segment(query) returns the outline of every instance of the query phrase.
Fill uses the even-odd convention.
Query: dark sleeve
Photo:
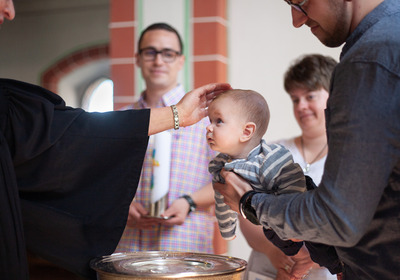
[[[325,267],[329,270],[331,274],[336,274],[342,272],[342,264],[340,261],[335,248],[333,246],[306,241],[304,243],[309,251],[310,256],[312,260],[320,265]],[[268,240],[269,240],[277,247],[287,255],[292,256],[298,253],[303,244],[303,242],[294,242],[290,240],[284,240],[280,239],[278,235],[271,229],[265,229],[263,226],[264,233]],[[311,177],[305,175],[307,190],[312,190],[317,188]]]
[[[2,280],[15,280],[13,279],[25,280],[29,279],[28,267],[27,262],[26,249],[22,224],[20,204],[17,186],[11,157],[9,153],[8,146],[4,138],[3,134],[0,129],[0,238],[1,242],[0,249],[0,274]]]
[[[285,255],[292,256],[296,255],[303,245],[303,242],[296,242],[289,240],[283,240],[271,229],[267,229],[263,227],[263,230],[264,234],[268,240],[281,250]]]
[[[331,274],[337,274],[343,271],[343,266],[337,254],[335,247],[328,245],[306,241],[304,243],[308,250],[311,258],[314,262],[319,264],[319,265],[327,268]]]
[[[148,141],[149,110],[133,110],[103,113],[87,113],[82,110],[66,107],[61,98],[39,87],[14,81],[2,80],[0,84],[6,93],[8,105],[7,118],[0,121],[9,145],[14,165],[21,202],[23,224],[27,247],[38,255],[69,270],[87,277],[96,277],[89,267],[89,261],[95,257],[113,253],[125,226],[129,205],[135,194]]]

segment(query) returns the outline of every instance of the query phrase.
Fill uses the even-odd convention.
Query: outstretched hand
[[[203,86],[188,92],[176,105],[178,113],[179,125],[181,127],[191,126],[207,116],[207,108],[210,102],[219,94],[232,88],[228,83],[216,83]],[[148,136],[173,128],[175,124],[171,109],[167,105],[166,107],[156,108],[152,108],[150,111],[150,119],[148,129]]]
[[[212,84],[208,84],[193,90],[187,93],[179,102],[176,106],[177,106],[180,122],[180,126],[184,127],[192,125],[196,123],[208,115],[206,109],[211,101],[219,94],[227,90],[231,89],[230,85],[226,83],[214,83]]]

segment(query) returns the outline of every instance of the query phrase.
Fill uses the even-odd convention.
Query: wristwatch
[[[180,197],[183,198],[189,203],[189,209],[188,214],[195,211],[197,207],[197,206],[193,200],[189,195],[184,195]]]
[[[241,198],[239,204],[239,208],[240,212],[243,217],[251,222],[256,225],[260,225],[259,221],[257,217],[255,209],[252,207],[251,202],[253,195],[257,193],[253,190],[246,192]]]

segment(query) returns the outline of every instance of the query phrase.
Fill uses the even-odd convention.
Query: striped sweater
[[[237,159],[231,160],[230,156],[220,153],[209,163],[209,171],[213,176],[213,182],[225,183],[223,178],[219,175],[222,168],[232,171],[239,175],[249,182],[254,190],[261,192],[278,195],[283,193],[302,192],[306,191],[305,177],[301,168],[297,163],[294,163],[291,153],[283,145],[277,144],[268,144],[262,139],[261,143],[251,151],[246,159]],[[225,204],[224,198],[219,192],[215,192],[215,212],[218,222],[220,232],[223,238],[227,240],[231,240],[235,238],[236,225],[237,221],[237,213],[231,210],[229,206]]]

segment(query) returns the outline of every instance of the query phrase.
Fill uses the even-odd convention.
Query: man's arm
[[[395,131],[399,131],[398,122],[394,121],[399,119],[399,96],[394,93],[400,92],[400,82],[392,81],[386,85],[377,85],[377,81],[372,77],[387,77],[392,75],[387,70],[374,63],[362,63],[346,63],[345,68],[338,66],[333,82],[333,91],[328,102],[327,117],[327,128],[329,143],[329,151],[321,184],[318,189],[302,194],[283,195],[276,197],[263,194],[254,195],[252,202],[261,223],[266,226],[271,226],[278,235],[283,238],[294,238],[340,246],[352,246],[358,242],[369,226],[388,183],[388,179],[399,157]]]

